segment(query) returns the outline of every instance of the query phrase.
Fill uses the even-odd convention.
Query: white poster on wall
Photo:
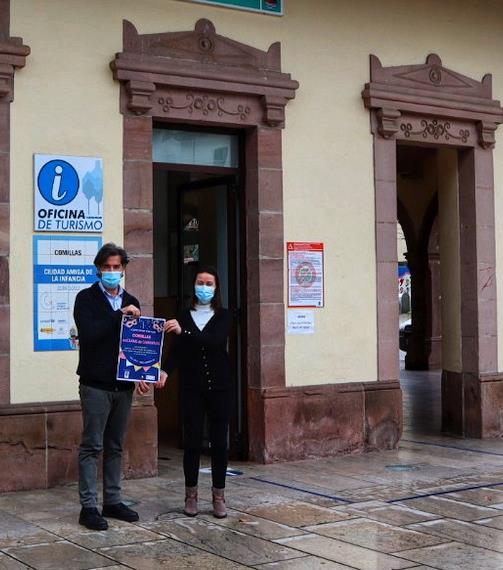
[[[288,312],[288,321],[287,328],[288,334],[314,334],[315,330],[314,321],[314,310],[290,310]]]
[[[319,242],[287,242],[288,278],[288,307],[303,307],[320,308],[324,306],[324,244]]]
[[[103,228],[103,162],[101,158],[93,157],[63,156],[34,154],[34,231],[63,232],[101,232]]]
[[[91,236],[33,235],[34,287],[34,351],[76,350],[78,346],[77,330],[73,318],[73,307],[77,293],[93,284],[97,280],[95,267],[93,262],[97,252],[101,245],[101,237]]]

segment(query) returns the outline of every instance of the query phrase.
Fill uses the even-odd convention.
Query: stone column
[[[493,377],[497,371],[497,324],[495,252],[494,199],[493,160],[492,149],[476,148],[460,152],[459,161],[460,228],[461,272],[461,324],[464,418],[464,434],[473,437],[486,437],[501,434],[502,424],[500,410],[503,396],[502,381],[496,382]]]
[[[397,287],[397,274],[398,276],[396,237],[397,211],[397,195],[396,142],[392,139],[386,139],[375,133],[374,140],[376,227],[377,298],[378,370],[378,380],[399,380],[399,348],[398,344],[399,314]]]

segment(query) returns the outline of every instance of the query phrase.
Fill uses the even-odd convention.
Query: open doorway
[[[190,303],[192,296],[192,282],[200,266],[213,265],[219,272],[223,304],[233,312],[232,326],[229,342],[229,352],[235,380],[234,406],[229,435],[230,457],[245,458],[247,449],[246,434],[246,379],[243,365],[241,308],[245,307],[242,264],[244,241],[242,230],[242,199],[240,151],[240,137],[236,133],[207,130],[187,130],[159,125],[153,131],[154,306],[154,315],[165,318],[173,318]],[[170,448],[183,446],[178,376],[173,374],[164,390],[155,392],[155,403],[158,409],[159,457],[166,457]],[[164,348],[165,354],[170,350],[171,338],[168,337]]]
[[[398,218],[397,245],[398,263],[400,376],[404,406],[404,431],[409,435],[433,435],[447,429],[441,414],[448,404],[442,405],[442,374],[461,370],[459,226],[458,150],[406,145],[397,145],[397,212]]]
[[[402,425],[402,387],[395,381],[399,375],[398,340],[397,273],[396,239],[398,168],[400,147],[429,150],[436,154],[438,190],[438,224],[440,255],[441,310],[433,314],[441,314],[441,358],[442,362],[441,389],[442,431],[467,437],[501,437],[503,426],[500,410],[503,379],[498,371],[498,350],[494,168],[493,150],[497,125],[501,123],[502,109],[499,101],[492,98],[491,74],[486,74],[480,81],[444,67],[438,54],[429,54],[424,63],[386,66],[374,55],[370,55],[370,78],[362,93],[365,105],[371,111],[371,130],[373,135],[376,229],[377,286],[377,379],[389,383],[386,388],[395,398],[389,407],[388,418]],[[415,299],[414,271],[411,267],[413,304]],[[414,332],[414,305],[412,311],[412,327]]]

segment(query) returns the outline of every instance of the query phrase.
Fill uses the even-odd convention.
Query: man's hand
[[[132,305],[128,305],[128,306],[121,308],[121,310],[123,314],[135,317],[140,317],[141,313],[139,309],[136,306]]]
[[[136,390],[137,394],[141,395],[145,395],[149,392],[150,388],[149,384],[147,382],[143,381],[139,381],[137,385]]]
[[[181,327],[179,323],[176,319],[172,319],[165,322],[164,328],[165,332],[173,332],[178,335],[180,335],[182,331]]]

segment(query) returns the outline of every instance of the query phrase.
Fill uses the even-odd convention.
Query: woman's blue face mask
[[[195,294],[200,303],[205,304],[210,303],[214,296],[215,292],[215,287],[204,285],[195,285]]]

